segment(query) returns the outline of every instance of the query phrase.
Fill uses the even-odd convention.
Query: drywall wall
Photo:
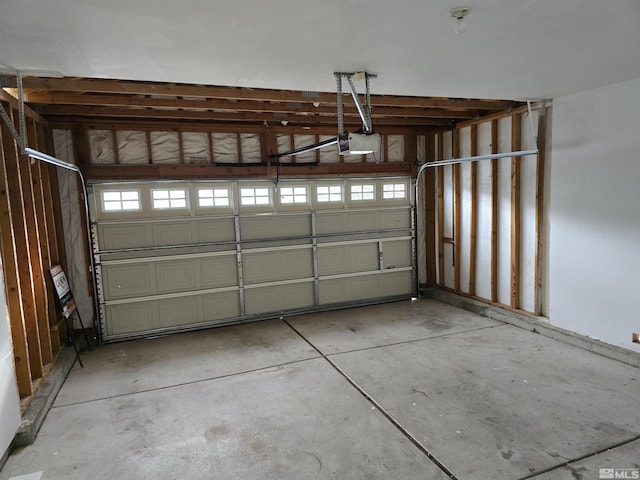
[[[630,81],[555,99],[553,109],[552,152],[551,158],[549,280],[550,321],[554,324],[613,344],[640,351],[640,345],[631,343],[631,331],[640,332],[640,315],[638,307],[638,269],[640,265],[640,157],[637,128],[640,124],[640,78]]]
[[[17,388],[13,359],[13,353],[9,331],[8,314],[5,299],[4,277],[0,274],[0,427],[0,458],[6,452],[13,439],[21,420],[20,403]]]

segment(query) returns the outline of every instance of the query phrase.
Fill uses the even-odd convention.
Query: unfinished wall
[[[18,389],[24,407],[37,389],[63,347],[66,336],[60,310],[49,274],[49,267],[59,264],[66,268],[63,244],[60,238],[60,215],[57,191],[57,177],[54,167],[34,161],[22,154],[10,130],[4,122],[0,122],[0,225],[2,262],[12,347]],[[38,114],[26,108],[26,145],[41,151],[51,152],[48,125]],[[0,102],[12,121],[17,125],[18,116],[16,100],[0,89]]]
[[[640,316],[638,312],[638,269],[640,265],[640,164],[638,148],[638,127],[640,123],[640,78],[630,81],[560,98],[554,100],[551,169],[550,234],[550,319],[553,324],[617,345],[640,351],[640,345],[631,342],[631,332],[640,332]]]
[[[437,167],[436,178],[436,193],[433,199],[437,219],[435,252],[438,285],[454,292],[502,306],[537,314],[541,313],[539,267],[539,223],[541,210],[538,198],[542,190],[542,157],[531,155],[518,158],[505,158]],[[539,133],[539,111],[535,109],[531,113],[521,110],[507,116],[489,118],[463,124],[455,129],[441,132],[434,137],[434,151],[436,160],[531,149],[536,148],[536,138]]]

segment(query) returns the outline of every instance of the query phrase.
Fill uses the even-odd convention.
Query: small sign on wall
[[[60,265],[55,265],[50,268],[50,273],[52,277],[55,288],[62,307],[65,318],[69,318],[77,308],[68,282],[65,273]]]

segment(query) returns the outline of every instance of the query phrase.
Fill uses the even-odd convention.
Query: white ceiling
[[[335,92],[334,71],[366,70],[379,75],[370,85],[373,94],[516,99],[554,97],[640,77],[640,0],[470,0],[463,4],[472,7],[464,33],[457,34],[448,10],[462,3],[449,0],[23,0],[0,0],[0,64],[23,70],[54,70],[68,76],[93,77]]]

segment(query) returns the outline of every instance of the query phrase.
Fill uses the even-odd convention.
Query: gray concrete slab
[[[512,326],[503,326],[362,351],[333,355],[329,357],[460,479],[505,479],[518,478],[640,435],[640,415],[635,401],[640,397],[640,373],[638,369]]]
[[[317,357],[317,353],[285,324],[278,320],[268,321],[178,334],[163,337],[110,344],[82,355],[84,367],[75,366],[59,393],[54,405],[59,406],[197,381]]]
[[[577,480],[624,479],[640,479],[640,440],[627,444],[570,464],[543,474],[533,477],[533,480]]]
[[[74,405],[53,408],[34,444],[13,454],[0,475],[0,479],[42,471],[42,480],[163,479],[238,479],[246,480],[285,479],[445,479],[445,475],[374,408],[323,359],[313,359],[259,371]]]
[[[429,299],[421,299],[414,301],[404,301],[336,311],[291,317],[286,319],[293,327],[325,354],[329,354],[435,337],[504,324],[444,303]]]

